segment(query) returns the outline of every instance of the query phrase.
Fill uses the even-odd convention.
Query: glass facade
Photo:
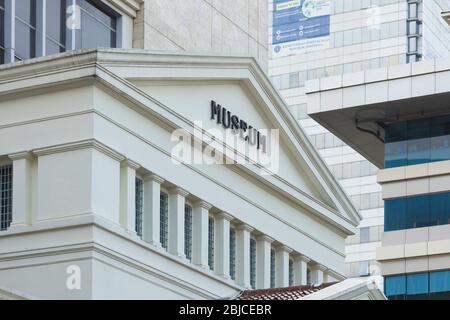
[[[8,63],[63,52],[67,50],[72,50],[84,48],[111,47],[117,47],[117,23],[119,15],[101,1],[97,0],[12,0],[14,5],[5,6],[5,0],[0,0],[0,63]],[[14,17],[14,21],[12,25],[5,23],[5,14]],[[14,39],[14,41],[6,40],[10,43],[5,43],[6,39]]]
[[[193,243],[192,228],[193,227],[192,222],[192,207],[188,205],[185,205],[185,218],[184,225],[185,229],[184,236],[184,246],[185,254],[186,258],[190,261],[192,260],[192,247]]]
[[[445,192],[443,193],[430,194],[387,200],[385,202],[385,231],[392,231],[442,225],[450,224],[450,192]]]
[[[230,276],[232,280],[235,280],[236,278],[236,232],[234,228],[230,228]]]
[[[404,275],[386,276],[385,279],[385,295],[391,300],[422,300],[426,299],[439,300],[450,300],[450,270],[441,271],[409,274]]]
[[[214,218],[210,217],[208,221],[208,264],[210,269],[214,271],[215,247],[215,222]]]
[[[168,195],[165,193],[161,192],[160,197],[160,238],[161,246],[166,249],[168,248]]]
[[[250,239],[250,284],[253,289],[256,289],[256,240],[252,239]]]
[[[13,175],[12,169],[12,165],[8,165],[4,166],[0,166],[0,231],[6,230],[10,225],[12,221],[12,185],[13,181],[12,179]]]
[[[143,182],[141,179],[137,178],[135,180],[135,230],[138,236],[142,238],[143,222]]]
[[[450,116],[442,116],[438,117],[401,122],[390,124],[385,127],[385,168],[389,168],[448,160],[450,159]]]

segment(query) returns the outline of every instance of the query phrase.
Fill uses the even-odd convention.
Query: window
[[[430,194],[393,199],[385,201],[385,231],[391,231],[409,229],[433,226],[450,224],[450,192],[444,192],[442,193]]]
[[[210,217],[208,221],[208,264],[211,270],[214,270],[214,264],[215,254],[214,250],[215,246],[215,222],[214,218]]]
[[[253,289],[257,288],[256,287],[256,242],[254,239],[250,239],[250,284]]]
[[[22,60],[32,58],[36,56],[36,0],[22,0],[18,2],[16,0],[15,13],[15,60]]]
[[[307,268],[307,284],[310,285],[312,284],[312,273],[310,268]]]
[[[275,250],[272,249],[271,251],[270,258],[270,286],[271,288],[275,288],[276,284],[276,257]]]
[[[12,165],[5,165],[0,167],[0,231],[6,230],[10,225],[12,221]]]
[[[385,278],[385,293],[389,300],[415,300],[419,299],[422,300],[426,299],[439,300],[450,300],[450,270],[442,270],[426,273],[419,273],[403,275],[387,276]]]
[[[289,259],[289,286],[293,286],[294,284],[294,263],[293,259]]]
[[[402,122],[387,125],[385,131],[386,135],[385,154],[385,167],[388,168],[447,160],[450,160],[450,116],[441,116],[439,117]]]
[[[363,277],[365,276],[369,276],[370,274],[369,267],[370,269],[370,262],[368,261],[362,261],[360,262],[359,263],[359,276]]]
[[[138,236],[142,238],[143,218],[143,182],[140,178],[136,178],[135,181],[135,230]]]
[[[232,280],[236,280],[236,232],[234,228],[230,228],[230,276]]]
[[[0,0],[0,23],[1,27],[0,52],[0,63],[9,63],[45,55],[53,54],[75,49],[105,47],[116,47],[118,42],[117,31],[117,23],[119,15],[108,6],[99,0],[16,0],[14,6],[5,7],[5,0]],[[15,17],[13,26],[5,26],[5,14]],[[67,28],[67,23],[70,19],[71,14],[73,22],[80,22],[72,29]],[[14,42],[7,40],[15,36]],[[76,10],[72,7],[74,3]]]
[[[400,275],[396,276],[389,276],[385,277],[385,293],[387,297],[391,300],[403,300],[406,293],[406,276],[404,275]]]
[[[76,48],[86,48],[109,47],[116,47],[116,16],[108,7],[100,5],[100,2],[82,0],[78,0],[77,3],[81,9],[81,28],[75,31],[76,37]]]
[[[160,197],[160,238],[161,246],[166,249],[168,248],[168,195],[165,193],[161,192]]]
[[[58,1],[53,0],[51,5],[46,5],[46,35],[45,39],[46,47],[46,55],[49,55],[66,51],[66,11],[67,5],[66,0]]]
[[[186,259],[187,258],[190,262],[192,259],[192,211],[192,207],[186,204],[185,207],[185,218],[184,243],[185,249],[184,247]]]
[[[360,243],[366,243],[370,242],[370,228],[368,227],[363,227],[365,228],[360,228]]]

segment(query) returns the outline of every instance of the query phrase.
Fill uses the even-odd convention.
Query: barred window
[[[235,280],[236,278],[236,233],[235,229],[231,228],[230,231],[230,276],[232,280]]]
[[[136,178],[135,181],[135,230],[138,236],[142,238],[143,207],[143,182],[140,178]]]
[[[187,259],[191,261],[192,259],[192,207],[188,205],[185,205],[185,229],[184,238],[185,244],[184,242],[185,248],[185,255]]]
[[[168,247],[168,195],[165,193],[161,193],[160,196],[160,241],[163,248],[167,249]]]
[[[289,286],[293,286],[294,282],[294,261],[291,259],[289,259]]]
[[[272,249],[271,251],[270,258],[270,286],[271,288],[275,288],[276,284],[276,266],[275,262],[276,262],[275,250]]]
[[[4,166],[0,166],[0,231],[6,230],[10,225],[12,221],[12,165],[6,165]]]
[[[214,270],[214,261],[215,255],[214,257],[215,237],[215,223],[214,218],[210,217],[209,219],[208,230],[208,264],[211,270]]]
[[[256,242],[254,239],[250,239],[250,284],[253,289],[256,289]]]

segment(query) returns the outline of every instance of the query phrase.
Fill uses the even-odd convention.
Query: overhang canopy
[[[308,112],[311,117],[380,168],[384,168],[384,125],[391,122],[421,118],[450,113],[450,59],[434,59],[426,61],[359,72],[309,81],[306,85]]]

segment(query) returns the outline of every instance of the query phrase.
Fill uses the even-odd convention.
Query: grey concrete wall
[[[145,0],[144,7],[139,13],[135,22],[133,47],[153,50],[197,52],[215,54],[213,53],[232,55],[246,55],[255,57],[266,71],[268,62],[268,0]]]

